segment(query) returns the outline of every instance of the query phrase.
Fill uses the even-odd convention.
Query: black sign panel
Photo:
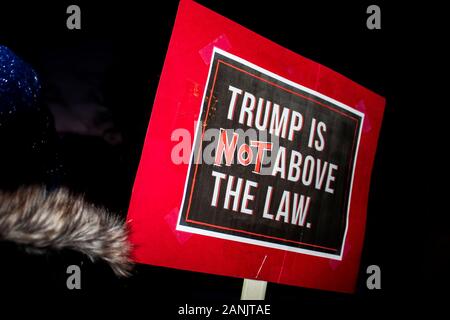
[[[354,166],[358,147],[363,114],[325,96],[290,81],[221,50],[215,48],[205,91],[177,229],[206,235],[302,253],[340,259],[346,234]]]

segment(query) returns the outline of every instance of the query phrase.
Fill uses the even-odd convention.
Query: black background
[[[443,47],[448,36],[444,9],[434,2],[416,4],[405,2],[394,4],[377,1],[346,2],[302,1],[250,1],[205,1],[200,2],[231,19],[295,52],[331,68],[383,96],[388,100],[372,177],[365,242],[356,294],[351,295],[269,284],[266,297],[276,307],[295,314],[309,310],[340,310],[344,313],[355,310],[363,315],[376,312],[384,313],[388,306],[401,311],[409,311],[432,304],[438,306],[448,300],[450,240],[446,205],[447,125],[448,100],[443,95],[448,89],[448,50]],[[69,120],[60,122],[59,143],[63,182],[73,189],[84,193],[93,201],[125,215],[155,92],[168,44],[177,6],[176,2],[110,1],[37,2],[9,1],[0,3],[0,43],[6,45],[34,67],[40,75],[46,94],[47,103],[53,103],[64,117],[68,105]],[[139,295],[146,300],[143,309],[159,308],[169,317],[175,310],[174,301],[183,302],[207,300],[221,302],[239,298],[242,280],[173,270],[148,266],[137,266],[135,276],[120,288],[128,295]],[[73,107],[81,95],[85,95],[83,102],[92,102],[106,108],[106,121],[110,129],[108,135],[88,135],[72,130],[70,134],[63,130],[76,119],[90,122],[82,108]],[[66,7],[73,3],[80,4],[82,12],[82,31],[66,30]],[[382,271],[382,290],[368,291],[365,285],[367,265],[378,264]],[[382,30],[368,30],[365,25],[367,6],[373,3],[380,5],[382,12]],[[89,296],[89,284],[81,292],[64,295]],[[88,281],[101,281],[101,274],[94,274]],[[105,67],[97,72],[92,71],[98,64]],[[17,259],[17,269],[27,270]],[[90,83],[89,90],[81,92],[85,83]],[[119,308],[120,305],[102,305],[106,308]],[[124,302],[123,309],[131,309],[131,305]],[[48,290],[43,282],[41,294]],[[66,83],[66,91],[57,88]],[[48,266],[43,265],[41,272],[48,271]]]
[[[236,154],[230,166],[203,163],[195,169],[198,150],[191,156],[191,167],[184,202],[181,224],[203,229],[300,248],[329,253],[340,257],[347,219],[347,205],[353,171],[355,151],[359,139],[360,117],[328,102],[266,75],[223,55],[216,53],[211,68],[204,104],[200,118],[206,125],[205,130],[216,130],[213,142],[203,139],[201,150],[204,159],[208,152],[204,150],[211,144],[217,148],[219,129],[225,128],[230,142],[233,129],[242,134],[238,137],[237,148],[243,143],[250,144],[250,139],[261,141],[270,141],[274,144],[271,152],[267,151],[265,158],[271,157],[270,163],[262,166],[266,173],[258,174],[253,173],[254,165],[245,166],[238,164]],[[239,124],[242,96],[237,99],[233,121],[227,117],[231,96],[229,84],[254,95],[257,99],[261,98],[281,106],[280,113],[288,108],[301,114],[303,123],[302,130],[294,134],[292,140],[274,135],[269,135],[270,130],[258,131],[254,125],[248,126],[247,117]],[[332,183],[333,193],[325,191],[326,177],[319,191],[313,185],[305,186],[301,181],[293,182],[288,180],[288,173],[283,179],[281,174],[271,175],[280,147],[284,147],[287,173],[292,151],[301,152],[303,173],[307,155],[322,161],[322,167],[327,162],[338,166],[333,174],[336,180]],[[269,212],[275,216],[285,191],[290,191],[290,208],[295,193],[300,197],[311,197],[305,225],[301,227],[290,222],[292,213],[288,215],[287,222],[262,218],[269,185],[273,190]],[[228,183],[228,175],[233,176],[233,188],[236,189],[238,179],[243,178],[240,188],[244,188],[247,180],[259,183],[257,187],[250,192],[256,197],[248,203],[248,208],[254,210],[252,215],[241,213],[240,206],[234,213],[232,207],[224,209],[224,196]],[[324,136],[327,145],[324,150],[318,151],[307,146],[313,117],[329,125]],[[204,197],[205,191],[214,190],[215,181],[212,171],[227,174],[219,189],[217,206],[211,206],[212,192],[209,197]],[[225,64],[230,64],[309,98],[313,101],[295,95],[244,73]],[[235,231],[225,230],[186,221],[188,215],[190,220],[205,222],[213,225],[251,232],[263,236],[256,236]],[[264,235],[326,247],[321,248],[273,239],[268,240]],[[330,106],[333,110],[323,107],[314,101]],[[272,116],[269,110],[267,123],[271,123]],[[191,188],[196,171],[195,187]],[[254,131],[254,137],[244,136]],[[262,117],[266,118],[266,111],[262,111]],[[197,138],[196,150],[200,145]],[[255,155],[258,148],[252,148]],[[311,228],[306,227],[307,223],[311,223]],[[340,112],[351,117],[343,116]],[[259,116],[255,113],[255,119]]]

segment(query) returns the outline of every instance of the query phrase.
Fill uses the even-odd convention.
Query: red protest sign
[[[181,1],[159,85],[132,196],[128,217],[131,227],[131,240],[135,246],[134,257],[137,262],[202,272],[256,279],[315,288],[351,292],[354,287],[362,248],[370,177],[384,106],[384,99],[333,71],[294,53],[191,1]]]

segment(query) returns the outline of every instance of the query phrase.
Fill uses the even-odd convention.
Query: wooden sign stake
[[[267,281],[263,281],[248,279],[244,279],[243,284],[241,296],[241,300],[264,300],[267,286]]]

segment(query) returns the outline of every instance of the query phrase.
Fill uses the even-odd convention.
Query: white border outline
[[[316,91],[301,85],[269,71],[250,62],[227,52],[214,46],[211,58],[208,75],[203,94],[197,127],[196,129],[190,157],[181,206],[180,206],[176,230],[186,232],[207,236],[249,244],[299,253],[342,261],[344,252],[349,224],[349,218],[352,194],[354,175],[356,165],[364,119],[364,113],[363,113],[340,102]],[[285,245],[233,235],[182,225],[180,223],[188,185],[188,181],[192,164],[193,154],[202,125],[201,117],[203,113],[203,109],[214,60],[216,52],[239,63],[243,64],[257,71],[284,83],[320,98],[361,117],[361,119],[354,158],[352,166],[352,171],[347,208],[346,226],[344,234],[343,241],[339,255],[321,252],[313,250],[301,248],[297,248]]]

